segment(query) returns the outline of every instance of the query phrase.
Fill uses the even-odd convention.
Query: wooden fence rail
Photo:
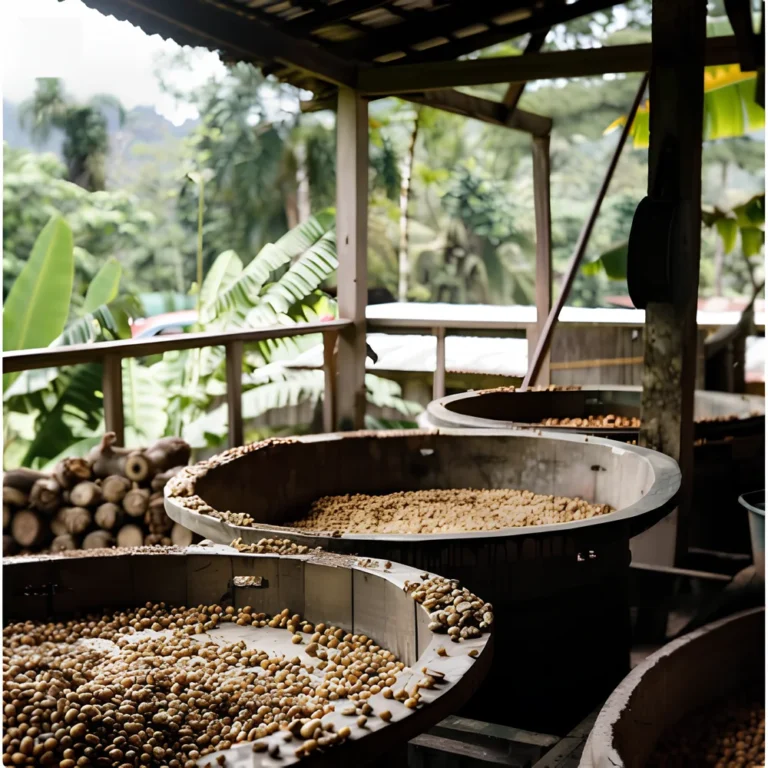
[[[235,446],[243,444],[243,424],[241,404],[242,390],[242,365],[244,345],[261,341],[322,333],[326,352],[324,360],[326,391],[324,400],[323,421],[325,431],[333,431],[335,427],[336,400],[335,363],[334,353],[338,333],[352,324],[349,320],[329,321],[212,333],[194,333],[138,339],[7,352],[3,353],[3,372],[8,373],[97,362],[103,365],[103,392],[106,429],[117,434],[119,445],[124,443],[124,418],[122,384],[122,359],[147,357],[170,351],[224,346],[226,351],[226,373],[229,446]]]

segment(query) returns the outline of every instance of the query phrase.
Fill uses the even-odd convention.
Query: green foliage
[[[68,315],[74,268],[72,233],[68,225],[60,217],[52,217],[37,239],[29,258],[5,301],[3,312],[3,350],[8,351],[45,347],[62,333]]]

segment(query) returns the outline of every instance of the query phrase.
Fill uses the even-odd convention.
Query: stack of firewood
[[[113,546],[170,545],[186,546],[192,539],[191,532],[173,522],[166,514],[163,501],[163,489],[168,480],[189,463],[191,447],[181,438],[164,438],[145,448],[126,448],[117,446],[115,433],[109,432],[85,458],[68,458],[61,460],[50,474],[24,468],[4,472],[3,482],[3,555],[31,552],[100,548]]]

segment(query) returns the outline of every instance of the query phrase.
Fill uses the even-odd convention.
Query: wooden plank
[[[653,59],[650,82],[650,101],[658,106],[651,111],[648,192],[678,205],[676,236],[670,246],[676,295],[672,304],[650,302],[646,309],[645,346],[640,444],[665,453],[678,461],[682,474],[681,501],[677,511],[675,562],[668,565],[681,565],[687,552],[687,524],[692,495],[693,469],[693,404],[696,372],[697,326],[696,318],[699,275],[701,220],[701,173],[703,94],[701,85],[705,60],[706,7],[696,0],[684,0],[671,4],[655,0],[653,7]],[[671,154],[665,150],[671,145],[677,149]],[[652,528],[644,536],[653,538]]]
[[[433,332],[436,340],[436,365],[433,380],[433,399],[438,399],[444,397],[446,392],[446,387],[445,383],[446,379],[446,332],[444,327],[436,327]]]
[[[551,233],[550,176],[550,137],[534,137],[532,148],[534,201],[536,236],[536,257],[535,286],[537,317],[537,338],[541,336],[551,309],[552,299],[552,256]],[[540,365],[538,382],[543,385],[550,384],[550,357],[547,349]]]
[[[524,56],[493,57],[456,61],[382,66],[358,71],[358,90],[369,95],[416,92],[454,87],[551,79],[596,76],[609,73],[644,72],[649,69],[651,58],[651,44],[637,44],[568,51],[538,53]],[[710,38],[706,46],[706,65],[738,63],[739,53],[734,36]]]
[[[323,409],[323,431],[328,432],[334,432],[336,423],[336,408],[337,392],[336,369],[336,348],[339,336],[335,334],[325,334],[323,338],[323,358],[324,380]]]
[[[225,369],[227,397],[229,447],[241,446],[244,442],[244,431],[242,413],[242,381],[243,359],[243,341],[235,341],[226,345],[226,354]]]
[[[626,142],[636,112],[644,94],[648,78],[647,74],[642,78],[626,121],[607,169],[589,216],[580,234],[555,305],[551,310],[541,332],[538,337],[534,356],[529,360],[528,371],[522,385],[523,392],[529,385],[535,385],[547,352],[550,346],[553,332],[560,313],[566,301],[588,243],[603,201],[608,189],[622,150]]]
[[[390,0],[346,0],[324,6],[319,10],[315,10],[302,16],[295,21],[290,22],[285,26],[288,32],[296,36],[302,36],[320,29],[325,26],[345,21],[353,16],[374,10],[388,4]],[[398,12],[395,7],[394,12]]]
[[[368,103],[356,92],[342,87],[338,95],[337,124],[337,196],[336,229],[339,266],[337,296],[340,315],[351,320],[352,324],[340,333],[337,362],[337,423],[340,430],[363,428],[366,403],[365,387],[367,275],[368,146]]]
[[[520,130],[535,136],[545,136],[550,132],[553,124],[552,119],[522,110],[516,110],[511,116],[503,104],[447,88],[419,93],[398,93],[393,95],[404,100],[472,118],[488,123]]]
[[[122,364],[121,357],[114,355],[106,355],[103,360],[103,386],[104,416],[106,430],[115,432],[117,445],[125,445],[125,429],[123,403]]]
[[[266,62],[275,61],[295,67],[337,85],[352,85],[354,80],[354,67],[350,62],[306,41],[282,31],[255,16],[245,5],[202,2],[190,3],[185,0],[163,0],[162,4],[149,0],[88,0],[87,4],[101,11],[141,26],[147,33],[180,36],[183,43],[201,45],[214,50],[220,49],[248,60]]]
[[[503,24],[494,24],[493,19],[509,14],[512,9],[508,0],[484,0],[483,3],[461,2],[419,14],[422,23],[416,23],[415,18],[411,23],[395,26],[390,30],[380,31],[364,45],[363,41],[348,47],[349,51],[370,61],[397,51],[408,52],[408,61],[453,58],[461,55],[458,51],[471,52],[492,44],[485,41],[490,39],[501,42],[572,20],[580,16],[617,5],[620,0],[582,0],[561,8],[548,7],[534,14],[524,9],[520,11],[521,15],[528,14],[526,18]],[[490,30],[463,38],[457,38],[446,44],[420,52],[409,50],[412,46],[442,37],[450,39],[455,32],[485,21],[490,20]]]
[[[292,326],[278,325],[255,329],[241,329],[219,333],[191,333],[140,339],[135,339],[10,352],[5,352],[2,356],[4,373],[93,362],[101,362],[107,355],[122,358],[139,358],[171,351],[223,345],[238,341],[246,343],[320,333],[334,333],[351,325],[351,320],[340,319],[331,321],[296,324]]]

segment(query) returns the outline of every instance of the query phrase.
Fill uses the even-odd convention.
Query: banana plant
[[[134,297],[118,295],[122,269],[116,259],[108,259],[92,280],[82,305],[73,310],[72,289],[75,264],[72,230],[60,216],[54,215],[37,238],[29,258],[11,289],[4,308],[4,350],[9,351],[105,341],[130,337],[130,317],[140,315],[141,309]],[[6,443],[14,444],[15,455],[24,466],[39,466],[97,428],[102,420],[103,406],[101,365],[94,363],[57,369],[51,368],[4,375],[4,416],[12,428],[5,433]],[[33,418],[33,429],[13,430],[13,424],[28,424]]]

